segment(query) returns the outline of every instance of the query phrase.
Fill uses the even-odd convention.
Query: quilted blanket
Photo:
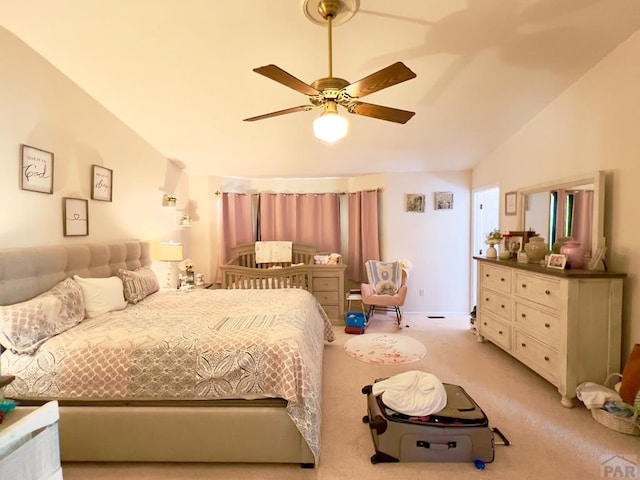
[[[300,289],[252,290],[214,290],[198,289],[187,291],[160,291],[125,309],[85,320],[75,327],[47,341],[33,355],[17,355],[9,351],[3,353],[0,366],[3,374],[16,375],[16,380],[6,388],[5,395],[11,398],[70,399],[189,400],[276,397],[288,400],[287,411],[318,459],[321,417],[321,378],[324,341],[334,341],[331,324],[313,295]]]

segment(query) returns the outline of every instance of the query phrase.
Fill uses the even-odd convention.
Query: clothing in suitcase
[[[446,406],[436,413],[423,417],[413,417],[399,413],[385,405],[382,400],[382,395],[373,396],[371,384],[366,386],[361,390],[367,397],[368,415],[363,418],[363,422],[369,425],[376,453],[371,458],[371,463],[390,462],[474,462],[488,463],[494,460],[494,437],[487,418],[483,411],[461,386],[443,383],[448,398]]]

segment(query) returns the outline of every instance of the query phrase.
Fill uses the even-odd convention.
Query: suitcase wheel
[[[377,454],[373,454],[370,459],[371,463],[375,465],[375,464],[380,463],[380,459],[378,458]]]
[[[361,393],[367,395],[370,394],[372,391],[372,385],[367,385],[363,387],[361,391],[363,392]]]
[[[368,415],[366,415],[362,417],[362,422],[365,423],[369,423],[370,421],[370,419]]]

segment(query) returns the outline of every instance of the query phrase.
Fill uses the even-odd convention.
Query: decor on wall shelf
[[[505,216],[512,216],[517,214],[517,191],[505,192]]]
[[[406,194],[406,212],[416,212],[423,213],[425,209],[425,195],[421,194]]]
[[[63,197],[63,230],[64,236],[86,236],[89,234],[88,201],[89,200],[69,197]]]
[[[453,209],[453,192],[435,192],[435,209],[438,210],[449,209]]]
[[[166,194],[163,197],[163,206],[175,206],[177,201],[177,199],[175,196]]]
[[[21,145],[20,170],[20,189],[43,193],[52,194],[53,190],[54,158],[54,154],[25,144]]]
[[[96,165],[92,165],[92,175],[91,194],[91,198],[95,200],[110,202],[112,201],[112,193],[113,171],[110,169]]]

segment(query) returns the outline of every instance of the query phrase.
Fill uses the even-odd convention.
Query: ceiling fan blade
[[[358,102],[354,102],[347,107],[347,110],[351,113],[378,119],[404,124],[414,116],[415,112],[407,111],[368,103]]]
[[[307,111],[316,108],[311,105],[300,106],[294,107],[287,109],[269,113],[245,119],[243,120],[250,122],[282,115],[292,113],[303,111]]]
[[[393,64],[345,87],[344,90],[350,97],[360,98],[383,89],[403,82],[415,78],[416,74],[400,61]]]
[[[271,64],[253,69],[253,71],[295,90],[307,96],[312,96],[320,94],[320,92],[314,88],[298,79],[275,65]]]

